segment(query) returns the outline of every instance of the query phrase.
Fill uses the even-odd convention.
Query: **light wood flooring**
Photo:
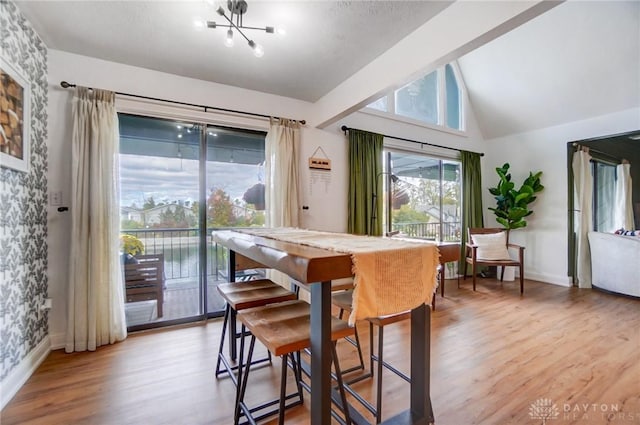
[[[591,290],[583,290],[527,281],[523,298],[516,283],[500,283],[490,279],[480,279],[477,292],[472,292],[470,280],[462,281],[460,290],[453,279],[446,282],[446,298],[437,297],[437,311],[432,314],[432,364],[431,393],[437,425],[471,425],[542,424],[544,420],[532,418],[530,407],[540,399],[550,399],[556,406],[558,415],[547,424],[640,424],[640,301]],[[230,380],[214,378],[215,358],[222,320],[212,320],[205,324],[130,335],[126,341],[88,353],[66,354],[60,351],[53,352],[0,414],[1,424],[65,424],[226,425],[231,423],[235,390]],[[403,371],[409,370],[408,322],[385,328],[385,358]],[[276,396],[279,376],[279,360],[274,367],[264,367],[252,373],[248,399],[262,401]],[[384,418],[408,407],[408,384],[388,372],[384,376]],[[308,396],[304,406],[288,411],[287,424],[309,424]],[[356,355],[350,345],[340,342],[342,366],[353,364]],[[371,397],[372,379],[355,386],[364,396]],[[368,330],[363,325],[359,330],[365,338]]]

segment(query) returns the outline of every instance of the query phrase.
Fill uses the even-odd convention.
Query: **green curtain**
[[[362,234],[378,236],[382,235],[383,223],[383,215],[382,171],[383,135],[358,130],[349,129],[349,186],[348,219],[348,232],[354,234]]]
[[[482,196],[481,167],[480,154],[466,151],[461,151],[462,181],[462,214],[461,233],[461,253],[459,267],[459,273],[464,273],[466,251],[464,246],[467,239],[467,228],[472,227],[484,227],[483,217]]]

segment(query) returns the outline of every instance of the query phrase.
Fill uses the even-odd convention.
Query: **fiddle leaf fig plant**
[[[544,186],[540,182],[541,171],[534,173],[530,172],[520,188],[516,189],[515,185],[511,180],[511,175],[509,172],[510,164],[506,163],[501,167],[495,168],[500,179],[496,187],[489,188],[490,193],[495,197],[497,204],[495,208],[489,208],[496,216],[496,221],[502,225],[507,231],[507,235],[510,230],[526,227],[527,223],[525,218],[534,212],[527,206],[538,198],[534,195],[543,190]]]

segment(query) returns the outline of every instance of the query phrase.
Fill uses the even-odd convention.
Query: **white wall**
[[[640,111],[635,109],[619,113],[484,142],[470,110],[467,136],[439,131],[361,113],[354,113],[326,130],[307,128],[302,131],[301,168],[302,204],[310,208],[302,211],[302,227],[321,230],[346,231],[347,203],[347,149],[346,138],[339,129],[341,125],[485,153],[483,161],[483,187],[487,188],[495,183],[493,168],[507,161],[512,164],[514,178],[519,181],[531,170],[542,170],[545,189],[535,204],[528,228],[513,233],[513,240],[526,246],[526,277],[558,284],[567,284],[567,257],[566,142],[586,138],[632,130],[640,128]],[[312,105],[292,99],[185,78],[163,73],[51,50],[49,58],[49,191],[63,191],[63,202],[68,206],[70,189],[71,91],[58,87],[61,80],[89,86],[168,99],[302,119],[311,111]],[[71,212],[61,213],[49,206],[49,296],[54,299],[50,319],[50,335],[53,348],[62,347],[66,328],[66,294]],[[320,146],[333,163],[328,180],[311,179],[320,175],[309,170],[307,160]],[[266,122],[224,115],[207,115],[207,119],[250,128],[266,128]],[[485,190],[485,215],[487,225],[494,223],[493,217],[486,208],[494,203]],[[149,108],[159,111],[163,109],[150,104]],[[125,108],[135,108],[121,101]],[[205,114],[193,113],[201,117]]]
[[[525,245],[525,276],[531,279],[568,286],[571,282],[567,276],[568,264],[568,225],[567,212],[568,208],[567,191],[567,143],[578,140],[636,130],[640,128],[640,107],[629,110],[525,133],[507,136],[487,141],[487,151],[483,173],[483,186],[487,188],[496,184],[498,179],[494,169],[506,162],[510,162],[513,181],[520,185],[530,171],[543,171],[541,181],[545,188],[531,206],[535,213],[528,218],[528,227],[511,232],[511,239],[513,243]],[[489,227],[496,224],[494,215],[485,208],[495,205],[495,199],[484,189],[485,225]]]
[[[61,88],[59,83],[63,80],[80,85],[185,102],[298,119],[305,119],[310,112],[311,104],[297,100],[173,75],[54,50],[49,50],[49,107],[48,111],[49,129],[48,139],[49,159],[49,191],[62,191],[64,204],[68,206],[71,187],[71,99],[73,91]],[[346,147],[344,136],[339,131],[326,131],[305,127],[302,132],[301,173],[302,203],[310,208],[302,212],[301,226],[321,230],[346,231]],[[53,298],[53,307],[50,314],[49,329],[53,348],[63,347],[66,328],[66,305],[68,277],[67,269],[70,243],[70,231],[71,211],[61,213],[54,207],[49,207],[48,235],[49,251],[48,263],[49,283],[49,297]],[[268,129],[268,121],[239,117],[227,114],[207,114],[200,112],[188,112],[174,108],[151,104],[142,106],[138,103],[118,100],[118,106],[130,112],[142,112],[146,107],[158,116],[177,115],[186,117],[190,115],[211,122],[248,128]],[[323,183],[311,185],[307,159],[320,145],[332,161],[331,180],[329,186],[325,188]],[[308,192],[313,188],[313,196]]]

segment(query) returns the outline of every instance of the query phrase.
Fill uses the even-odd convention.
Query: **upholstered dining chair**
[[[520,289],[520,293],[523,294],[524,288],[524,247],[515,244],[507,243],[507,234],[505,230],[500,228],[468,228],[468,241],[466,244],[466,255],[465,262],[464,279],[466,279],[468,267],[469,263],[472,267],[472,272],[473,290],[476,291],[476,276],[478,267],[487,266],[501,266],[501,271],[500,280],[503,281],[505,267],[514,266],[519,268]],[[517,250],[517,259],[513,259],[509,253],[509,249]]]

